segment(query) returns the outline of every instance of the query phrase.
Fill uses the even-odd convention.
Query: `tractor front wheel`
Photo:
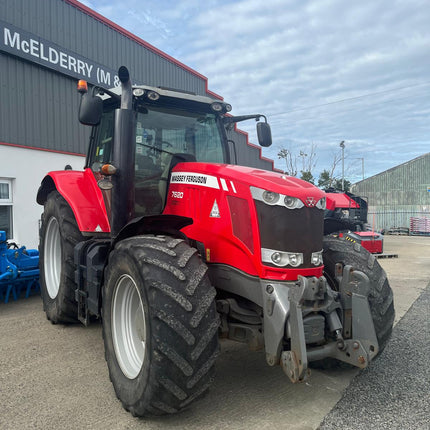
[[[75,301],[75,289],[74,274],[75,270],[74,257],[74,248],[76,244],[84,239],[79,230],[73,213],[69,205],[57,191],[52,191],[47,198],[42,216],[42,224],[40,232],[39,257],[41,293],[44,307],[47,317],[52,323],[72,323],[77,321],[77,305]]]
[[[323,252],[324,266],[324,273],[331,288],[335,290],[339,289],[335,276],[335,267],[336,263],[340,263],[344,266],[349,264],[353,268],[366,274],[370,282],[369,305],[379,345],[379,354],[383,350],[391,335],[395,313],[393,301],[393,294],[385,272],[380,265],[376,258],[358,243],[352,243],[342,239],[330,236],[327,236],[324,240],[324,248]]]
[[[214,366],[219,347],[217,334],[219,321],[215,305],[215,289],[210,285],[206,266],[201,260],[196,249],[190,247],[182,240],[164,236],[145,235],[126,239],[117,244],[109,257],[102,294],[102,315],[105,355],[114,389],[123,406],[135,416],[160,415],[179,411],[206,392],[214,378]]]

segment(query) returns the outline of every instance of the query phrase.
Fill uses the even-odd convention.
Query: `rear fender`
[[[79,230],[83,233],[110,233],[110,226],[107,215],[102,193],[90,168],[83,171],[73,171],[69,170],[50,172],[43,180],[38,192],[36,201],[43,206],[46,201],[50,192],[54,190],[58,191],[71,207],[78,225]]]

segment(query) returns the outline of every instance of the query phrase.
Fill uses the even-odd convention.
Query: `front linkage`
[[[308,367],[309,362],[331,357],[363,369],[378,354],[379,347],[368,300],[369,290],[369,278],[362,272],[353,270],[351,266],[338,264],[336,268],[336,280],[339,286],[339,291],[334,291],[328,284],[325,277],[299,278],[296,283],[272,283],[262,282],[264,302],[264,325],[266,356],[267,363],[272,366],[280,362],[284,371],[293,383],[305,380],[310,374]],[[290,350],[282,350],[285,339],[289,339]]]

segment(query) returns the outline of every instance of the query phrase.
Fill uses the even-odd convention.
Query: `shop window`
[[[0,230],[6,231],[6,238],[10,240],[13,236],[12,223],[12,210],[13,206],[12,191],[12,181],[8,179],[0,179]]]

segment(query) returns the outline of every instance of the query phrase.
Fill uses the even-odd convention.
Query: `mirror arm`
[[[102,96],[105,94],[109,95],[112,99],[119,101],[121,97],[119,96],[121,95],[116,94],[111,91],[107,89],[96,86],[93,86],[92,89],[92,94],[95,98],[96,95],[100,95]]]
[[[254,120],[259,121],[261,117],[264,118],[264,119],[267,124],[267,119],[265,115],[259,114],[256,114],[252,115],[232,116],[223,117],[222,120],[223,122],[226,126],[235,123],[251,119],[256,119]]]

